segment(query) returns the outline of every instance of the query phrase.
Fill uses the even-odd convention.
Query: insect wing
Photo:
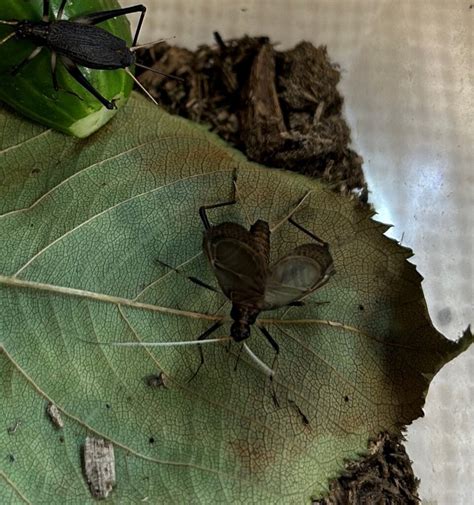
[[[221,288],[225,295],[234,303],[251,303],[258,304],[263,300],[267,267],[263,258],[253,247],[254,237],[244,228],[235,223],[223,223],[212,228],[206,232],[203,246]]]
[[[306,244],[299,246],[275,263],[271,268],[266,284],[264,300],[264,310],[274,309],[288,305],[303,298],[325,284],[334,272],[332,258],[327,247],[319,244]]]

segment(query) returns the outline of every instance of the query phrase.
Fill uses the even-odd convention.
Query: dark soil
[[[323,179],[336,190],[359,200],[366,206],[368,192],[362,169],[363,158],[349,147],[351,142],[350,130],[342,114],[343,99],[336,88],[341,76],[338,66],[330,62],[325,46],[316,48],[308,42],[302,42],[293,49],[277,52],[267,37],[252,38],[248,37],[224,42],[219,35],[215,33],[216,45],[202,46],[195,52],[163,43],[142,51],[138,54],[138,61],[159,71],[182,77],[183,82],[165,78],[149,71],[138,71],[140,80],[162,106],[170,112],[207,125],[213,131],[242,151],[251,159],[267,166],[285,168]],[[360,461],[348,463],[342,476],[331,483],[329,496],[313,503],[315,505],[414,505],[419,503],[417,492],[418,483],[400,438],[382,434],[369,447],[369,455]]]
[[[165,78],[150,71],[137,71],[140,81],[166,110],[209,126],[211,130],[242,151],[251,159],[267,166],[283,168],[324,179],[340,192],[356,194],[365,204],[367,198],[367,189],[362,170],[363,158],[350,148],[350,130],[342,114],[343,99],[336,87],[340,79],[339,68],[330,61],[325,47],[316,47],[305,41],[288,51],[277,51],[266,37],[253,38],[248,37],[224,42],[216,32],[216,44],[212,46],[201,46],[194,52],[162,43],[140,52],[138,56],[140,62],[163,72],[181,77],[185,82]]]
[[[417,492],[418,482],[411,467],[411,462],[400,440],[382,433],[376,441],[372,442],[369,447],[369,455],[360,461],[349,463],[343,475],[338,479],[333,481],[330,486],[330,491],[327,497],[313,502],[313,505],[419,505],[419,500]]]

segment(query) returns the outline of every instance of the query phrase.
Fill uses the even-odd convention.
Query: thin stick
[[[267,375],[270,377],[274,377],[274,371],[270,368],[252,352],[248,346],[244,343],[243,342],[243,347],[248,354],[251,358],[265,373]]]
[[[134,81],[146,94],[152,101],[155,105],[158,105],[158,103],[148,91],[133,74],[130,70],[129,68],[124,68],[125,71]]]

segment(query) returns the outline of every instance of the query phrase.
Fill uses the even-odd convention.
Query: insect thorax
[[[30,21],[26,20],[19,23],[15,30],[17,37],[21,38],[25,38],[30,40],[34,43],[38,45],[44,45],[47,41],[50,31],[50,23],[42,21]]]

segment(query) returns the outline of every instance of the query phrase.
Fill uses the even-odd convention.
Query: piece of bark
[[[362,157],[350,148],[351,139],[350,130],[342,114],[343,99],[336,87],[341,76],[338,67],[330,61],[325,46],[315,47],[306,41],[287,51],[276,51],[267,37],[247,37],[225,41],[216,33],[217,45],[201,46],[194,52],[164,44],[139,52],[139,62],[164,72],[177,74],[184,82],[168,80],[151,72],[138,70],[139,78],[161,105],[171,112],[207,125],[224,139],[242,151],[251,159],[267,166],[280,167],[320,178],[330,183],[334,189],[344,194],[353,193],[365,206],[368,193],[362,170]],[[252,124],[254,118],[258,124]]]
[[[247,154],[252,159],[263,157],[262,150],[267,151],[266,156],[270,153],[281,149],[284,142],[284,136],[287,132],[276,89],[275,60],[273,47],[269,43],[262,45],[253,61],[247,85],[244,90],[242,99],[243,104],[240,116],[241,138],[245,145]]]
[[[83,450],[83,457],[85,477],[88,483],[92,495],[98,499],[103,499],[107,498],[116,483],[115,468],[115,461],[113,444],[107,440],[90,437],[86,437],[86,441]]]

